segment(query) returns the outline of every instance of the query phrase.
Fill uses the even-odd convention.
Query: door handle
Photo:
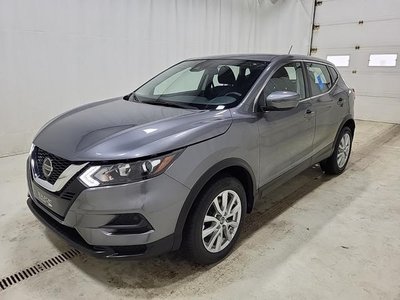
[[[304,117],[308,119],[312,117],[314,117],[312,116],[316,113],[310,109],[307,109],[305,113],[305,116]]]
[[[337,102],[338,105],[342,107],[343,107],[344,103],[344,100],[341,98],[339,98],[339,100]]]

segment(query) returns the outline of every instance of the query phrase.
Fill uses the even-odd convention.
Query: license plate
[[[34,195],[36,199],[46,206],[50,208],[54,207],[53,206],[53,204],[52,199],[51,199],[45,195],[39,190],[35,188],[33,188]]]

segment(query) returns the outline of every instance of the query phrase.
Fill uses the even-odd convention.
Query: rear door
[[[307,76],[309,80],[309,88],[313,110],[315,111],[316,117],[316,121],[315,134],[313,146],[313,152],[317,153],[332,145],[339,127],[346,114],[348,107],[347,103],[348,99],[348,95],[342,88],[338,86],[338,77],[336,73],[330,73],[329,66],[323,64],[311,62],[306,62],[305,64]]]

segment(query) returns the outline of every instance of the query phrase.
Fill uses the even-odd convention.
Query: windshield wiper
[[[197,107],[187,104],[175,102],[166,101],[160,100],[156,100],[158,101],[142,101],[142,103],[150,104],[155,105],[160,105],[164,106],[180,108],[187,109],[198,109]]]

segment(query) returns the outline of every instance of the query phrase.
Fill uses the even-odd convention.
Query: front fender
[[[228,168],[233,167],[241,171],[239,180],[245,181],[246,191],[252,191],[247,196],[251,206],[258,187],[258,166],[259,162],[258,139],[258,130],[256,123],[241,119],[242,120],[235,120],[228,131],[222,135],[187,148],[168,170],[166,173],[189,188],[190,192],[183,205],[176,226],[174,248],[179,247],[182,239],[182,235],[186,219],[196,199],[201,191],[214,176]],[[241,177],[244,173],[246,178]]]
[[[244,169],[248,173],[251,178],[251,183],[253,186],[253,194],[251,195],[254,199],[256,190],[256,179],[252,170],[248,163],[241,159],[237,158],[228,158],[216,164],[207,170],[199,179],[194,185],[185,201],[178,218],[175,229],[174,235],[174,239],[173,250],[177,250],[181,246],[183,232],[186,221],[191,209],[199,195],[203,189],[210,181],[210,179],[217,175],[219,173],[231,167],[239,167]]]

